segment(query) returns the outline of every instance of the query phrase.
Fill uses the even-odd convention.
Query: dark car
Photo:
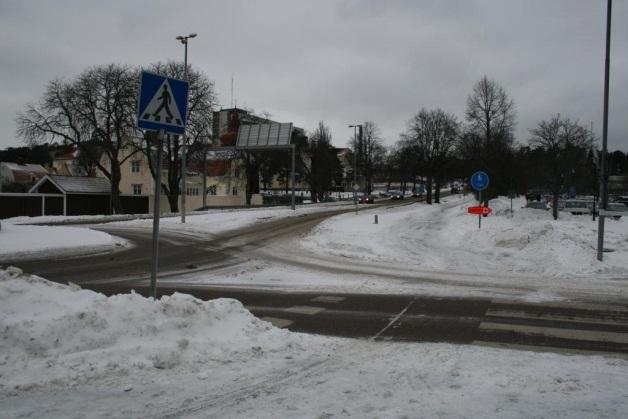
[[[391,200],[403,200],[404,198],[404,194],[398,191],[393,191],[395,192],[391,192]]]
[[[364,196],[360,197],[359,202],[360,203],[373,204],[375,201],[373,196],[371,195],[366,195],[368,196]]]

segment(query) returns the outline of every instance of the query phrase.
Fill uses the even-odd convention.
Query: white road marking
[[[532,307],[542,307],[557,308],[572,309],[593,311],[616,312],[628,313],[628,307],[623,305],[609,304],[583,303],[557,302],[545,302],[541,303],[525,303]],[[493,298],[490,303],[499,304],[520,304],[520,302],[499,298]]]
[[[594,355],[598,354],[607,357],[612,357],[625,359],[628,358],[628,354],[607,352],[601,351],[581,349],[565,348],[550,346],[542,346],[519,344],[503,342],[496,342],[476,340],[471,343],[474,345],[484,347],[503,349],[507,349],[522,350],[536,352],[555,352],[573,355]]]
[[[332,303],[336,303],[344,301],[346,299],[345,297],[329,296],[319,296],[309,300],[313,302]]]
[[[410,307],[415,301],[416,300],[411,300],[408,305],[399,313],[381,330],[375,335],[374,336],[370,338],[370,340],[374,340],[376,339],[395,323]]]
[[[315,315],[325,310],[325,309],[320,307],[306,306],[294,306],[283,310],[283,311],[294,313],[310,315]]]
[[[560,328],[509,324],[486,322],[481,322],[479,328],[480,330],[509,331],[526,335],[533,335],[559,338],[575,340],[581,340],[597,342],[606,342],[613,343],[628,344],[628,333],[621,333],[601,331],[595,331],[571,329],[564,329]]]
[[[262,317],[261,319],[265,321],[267,321],[271,323],[275,326],[280,328],[284,328],[294,323],[293,321],[287,319],[283,319],[274,317],[270,317],[268,316],[266,317]]]
[[[538,314],[515,310],[503,310],[489,309],[486,313],[486,317],[505,317],[521,319],[532,319],[551,320],[589,324],[620,325],[628,325],[628,318],[626,322],[620,322],[612,320],[601,319],[592,317],[580,317],[557,314],[552,314],[548,313]]]

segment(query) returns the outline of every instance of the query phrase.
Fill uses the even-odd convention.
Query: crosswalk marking
[[[511,310],[489,309],[486,313],[486,317],[505,317],[521,319],[555,320],[560,321],[589,324],[620,325],[618,326],[628,325],[628,319],[624,322],[620,322],[613,320],[579,316],[579,317],[560,314],[546,313],[542,313],[536,314],[518,310]]]
[[[315,315],[325,310],[325,309],[321,307],[305,306],[294,306],[283,310],[292,313],[311,315]]]
[[[309,300],[313,302],[330,303],[337,303],[341,302],[345,300],[345,297],[329,296],[319,296]]]
[[[621,333],[601,331],[578,330],[572,329],[566,329],[551,327],[534,326],[486,322],[481,322],[479,328],[480,330],[491,331],[508,331],[528,335],[532,335],[577,340],[581,340],[597,342],[604,342],[624,344],[628,344],[628,333]]]
[[[287,319],[283,319],[274,317],[267,316],[261,318],[262,320],[267,321],[271,323],[275,326],[280,328],[284,328],[294,323],[293,322],[293,321]]]

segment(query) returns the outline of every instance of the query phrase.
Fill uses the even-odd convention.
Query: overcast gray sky
[[[15,133],[15,116],[28,103],[39,99],[47,82],[55,77],[72,78],[89,66],[114,62],[138,65],[172,59],[183,59],[183,47],[174,37],[196,31],[198,37],[189,42],[189,62],[215,82],[221,106],[231,106],[231,77],[234,73],[237,105],[271,113],[274,119],[313,130],[320,119],[330,126],[335,145],[345,146],[352,132],[347,125],[373,119],[380,127],[386,144],[394,144],[408,119],[422,107],[440,107],[463,119],[466,99],[476,81],[484,74],[500,83],[516,102],[518,117],[517,140],[525,144],[535,123],[556,113],[594,124],[594,129],[601,138],[606,8],[606,0],[544,0],[320,1],[208,1],[22,1],[0,0],[0,148],[22,145]],[[609,149],[628,150],[628,1],[614,1],[612,38]]]

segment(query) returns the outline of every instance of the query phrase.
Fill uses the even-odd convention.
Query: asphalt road
[[[280,242],[284,239],[307,231],[326,218],[348,210],[336,210],[266,222],[211,237],[162,232],[160,243],[160,275],[169,279],[168,286],[159,288],[159,295],[182,291],[203,299],[226,297],[238,299],[257,316],[294,331],[346,337],[380,340],[445,342],[559,351],[595,351],[628,355],[628,306],[624,304],[537,304],[476,298],[437,298],[403,295],[313,293],[279,291],[204,285],[177,284],[171,280],[176,274],[241,264],[257,249],[262,249],[271,241]],[[90,289],[110,295],[134,290],[147,295],[147,280],[151,265],[151,235],[148,229],[129,230],[99,224],[93,227],[125,238],[136,244],[133,248],[108,254],[50,260],[21,261],[12,263],[27,272],[60,282],[70,281]],[[325,261],[321,261],[320,269],[325,270]]]

